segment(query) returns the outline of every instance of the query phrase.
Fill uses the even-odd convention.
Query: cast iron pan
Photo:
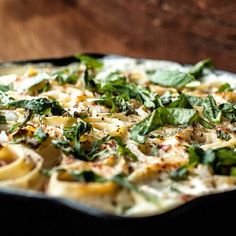
[[[10,189],[1,189],[0,191],[0,235],[13,235],[13,231],[20,235],[44,235],[65,233],[66,236],[73,235],[140,235],[187,235],[204,234],[208,232],[215,235],[225,235],[225,233],[234,231],[233,235],[235,235],[236,221],[236,190],[199,197],[176,208],[161,214],[145,217],[124,217],[111,215],[85,206],[75,201],[66,199],[48,197],[40,193]],[[67,58],[46,59],[12,62],[11,63],[19,65],[23,65],[27,63],[35,63],[48,62],[60,66],[65,65],[78,60],[73,57],[65,57]],[[108,55],[92,54],[86,54],[97,58],[101,58]],[[9,63],[1,63],[0,67],[5,65]],[[7,232],[3,234],[1,232]]]

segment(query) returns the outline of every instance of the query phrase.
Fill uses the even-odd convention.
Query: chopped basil
[[[188,176],[188,170],[187,166],[181,166],[181,167],[171,172],[170,175],[171,179],[178,181],[181,180],[185,180]]]
[[[217,137],[217,138],[227,141],[231,139],[231,138],[230,134],[229,134],[222,130],[218,130],[216,131]]]
[[[158,84],[162,86],[168,87],[181,88],[183,87],[190,82],[194,80],[194,76],[193,76],[190,74],[174,70],[168,70],[158,69],[154,74],[150,76],[150,79],[153,83]]]
[[[79,76],[79,70],[78,66],[71,66],[64,69],[59,70],[54,72],[52,75],[58,82],[60,85],[69,84],[76,84],[78,80]]]
[[[7,123],[6,118],[5,116],[1,115],[0,116],[0,124],[6,124]]]
[[[35,98],[37,99],[27,100],[23,100],[11,101],[7,103],[7,106],[11,108],[11,107],[18,108],[23,108],[31,111],[35,114],[42,115],[46,115],[50,114],[55,115],[59,115],[59,116],[65,113],[66,112],[57,101],[53,101],[46,98]]]
[[[28,121],[30,121],[33,116],[33,114],[32,110],[28,110],[27,109],[26,114],[22,122],[17,123],[12,126],[8,131],[8,133],[18,132],[18,131],[26,125]]]
[[[96,58],[89,56],[85,55],[81,55],[77,54],[79,55],[75,55],[75,58],[79,60],[80,60],[80,62],[85,64],[88,68],[97,69],[101,69],[103,66],[103,62],[100,60]]]
[[[155,71],[157,72],[149,74],[150,81],[151,81],[156,84],[167,87],[173,87],[179,89],[183,87],[195,79],[203,75],[203,70],[206,68],[211,68],[212,66],[212,62],[209,58],[205,60],[201,61],[191,67],[188,73],[179,71],[177,70],[169,70],[159,69]]]
[[[218,90],[218,92],[226,92],[233,91],[233,90],[230,85],[229,83],[224,83],[226,84],[221,85]]]
[[[99,175],[98,175],[94,172],[90,170],[85,170],[81,172],[81,171],[76,170],[72,170],[70,171],[69,172],[69,173],[74,179],[75,180],[79,182],[89,183],[92,182],[103,183],[107,181],[105,178]]]
[[[107,94],[107,93],[114,96],[119,96],[123,98],[126,102],[132,98],[135,99],[144,104],[147,108],[151,108],[154,109],[155,107],[159,107],[161,104],[160,98],[158,96],[147,89],[139,85],[137,85],[133,83],[129,83],[126,77],[118,72],[114,72],[102,78],[96,79],[87,79],[87,85],[88,89],[91,89],[101,94]]]
[[[34,134],[33,138],[40,144],[46,140],[48,136],[43,130],[41,127],[39,129],[38,127],[34,133]]]
[[[90,124],[83,122],[81,122],[77,125],[72,125],[74,126],[64,128],[64,135],[66,139],[64,140],[53,140],[53,144],[58,148],[62,150],[65,154],[72,154],[75,158],[88,161],[94,161],[98,156],[103,155],[104,157],[105,152],[109,151],[105,149],[101,149],[102,145],[108,143],[108,142],[113,140],[116,144],[113,155],[114,154],[118,153],[116,154],[122,155],[129,158],[133,161],[137,161],[137,159],[136,155],[131,152],[122,141],[121,138],[117,137],[113,137],[108,135],[94,142],[89,145],[91,147],[85,147],[81,145],[80,139],[81,135],[82,135],[87,132],[90,132],[91,128]]]
[[[25,144],[31,147],[32,148],[36,148],[40,146],[46,140],[48,136],[49,135],[45,133],[41,127],[35,130],[33,137],[29,136],[28,131],[26,130],[21,130],[13,135],[13,138],[12,143],[18,144],[20,143]]]
[[[235,149],[231,149],[227,147],[215,149],[209,149],[205,151],[199,147],[195,146],[191,146],[188,150],[189,156],[189,163],[185,165],[180,167],[172,172],[170,176],[174,179],[177,180],[181,180],[187,178],[192,168],[196,167],[199,163],[200,164],[208,165],[214,173],[214,174],[223,175],[234,175],[236,166],[236,151]]]
[[[134,113],[134,111],[127,102],[122,96],[113,96],[107,93],[106,94],[98,98],[91,99],[88,101],[94,102],[98,104],[103,105],[107,107],[111,108],[110,113],[118,112],[122,112],[129,113],[129,114]]]
[[[203,60],[197,63],[190,68],[189,73],[195,77],[198,77],[202,76],[203,72],[204,69],[207,68],[213,68],[213,64],[212,60],[208,58],[208,59]]]
[[[80,170],[71,170],[67,172],[72,176],[72,177],[74,180],[82,183],[90,183],[94,182],[95,183],[105,183],[109,181],[113,182],[120,186],[128,189],[129,190],[137,193],[143,197],[148,201],[152,202],[155,204],[159,204],[159,201],[157,197],[145,192],[141,190],[134,184],[128,181],[127,177],[123,174],[119,174],[114,176],[111,178],[106,178],[102,176],[95,173],[94,171],[90,170],[78,171]]]
[[[16,89],[21,92],[23,91],[27,91],[28,94],[33,96],[37,96],[39,93],[47,91],[50,87],[50,83],[49,82],[50,78],[49,74],[45,73],[39,73],[39,74],[35,76],[30,78],[30,79],[23,81],[19,88]]]
[[[0,91],[5,92],[6,92],[10,90],[12,90],[12,85],[0,85]]]
[[[168,107],[175,108],[192,108],[192,106],[189,101],[187,96],[186,95],[182,93],[178,98],[178,99],[169,104]]]
[[[199,116],[198,115],[197,111],[193,109],[177,108],[170,108],[160,107],[155,110],[147,117],[140,122],[134,125],[132,129],[131,130],[131,139],[137,142],[142,143],[145,141],[145,135],[154,130],[167,124],[174,125],[188,125],[197,120]]]
[[[186,94],[185,95],[185,96],[190,104],[193,106],[202,106],[203,102],[203,99],[198,97]]]
[[[220,104],[219,107],[219,108],[222,112],[223,117],[224,117],[230,121],[231,122],[236,122],[236,104],[232,103],[222,103],[224,104]]]
[[[220,110],[217,106],[215,101],[212,95],[209,95],[204,99],[203,104],[204,109],[203,112],[204,116],[211,122],[215,123],[219,123],[221,122],[222,112]]]
[[[128,149],[124,143],[123,143],[121,138],[119,137],[114,137],[114,139],[118,145],[117,150],[118,154],[129,157],[132,161],[137,161],[138,159],[136,155],[132,152],[131,152],[129,148]]]

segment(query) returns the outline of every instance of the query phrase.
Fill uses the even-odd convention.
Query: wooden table
[[[229,70],[236,72],[236,1],[226,0],[113,0],[0,0],[0,61],[9,60],[44,57],[54,57],[73,54],[80,52],[98,52],[123,54],[133,56],[175,60],[184,63],[193,63],[200,59],[211,57],[218,68]]]

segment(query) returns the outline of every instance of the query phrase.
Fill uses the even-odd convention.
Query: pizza
[[[146,216],[165,212],[200,196],[232,190],[236,188],[236,90],[236,80],[233,74],[214,70],[212,61],[208,58],[193,65],[181,65],[174,62],[109,56],[101,58],[95,58],[85,55],[77,55],[73,63],[61,66],[46,63],[3,64],[0,69],[0,188],[9,188],[40,192],[51,197],[70,199],[101,211],[124,216]]]

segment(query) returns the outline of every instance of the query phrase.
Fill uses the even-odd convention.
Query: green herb
[[[208,58],[208,59],[203,60],[194,65],[190,68],[189,73],[195,77],[199,77],[202,76],[203,72],[204,69],[207,68],[213,68],[213,64],[212,60]]]
[[[43,129],[41,127],[37,129],[36,129],[32,138],[28,134],[27,130],[18,130],[13,136],[13,138],[12,143],[17,144],[22,143],[27,145],[31,147],[32,148],[36,148],[40,146],[46,140],[48,136],[48,134],[44,133]],[[18,128],[20,127],[15,127]]]
[[[36,130],[34,133],[33,139],[34,137],[35,141],[36,139],[39,145],[40,144],[46,140],[48,136],[43,130],[41,127],[37,129]]]
[[[59,149],[63,152],[68,155],[74,155],[75,153],[74,149],[71,145],[69,140],[53,140],[52,143],[55,147]]]
[[[222,112],[220,110],[217,106],[215,101],[212,95],[208,95],[204,100],[203,105],[204,109],[203,111],[203,115],[211,122],[215,123],[219,123],[221,122]]]
[[[83,120],[84,119],[88,117],[88,114],[85,112],[79,112],[75,111],[74,113],[74,117],[77,118],[79,118]]]
[[[222,103],[224,104],[220,104],[219,107],[219,108],[222,112],[223,117],[224,117],[229,120],[231,121],[229,122],[236,122],[236,104],[230,103]]]
[[[64,69],[59,70],[54,72],[52,75],[57,80],[60,85],[69,84],[76,84],[78,80],[79,76],[79,71],[78,66],[71,66]]]
[[[14,124],[10,129],[8,132],[12,133],[13,132],[18,131],[27,124],[27,123],[34,115],[35,114],[42,115],[46,115],[50,114],[55,115],[61,115],[65,113],[66,112],[60,105],[57,101],[52,101],[45,98],[39,98],[35,99],[29,100],[24,100],[10,101],[4,105],[10,108],[12,107],[17,108],[22,108],[26,109],[27,113],[27,114],[22,122]]]
[[[217,138],[227,141],[231,139],[231,138],[230,134],[228,134],[222,130],[218,130],[216,131],[217,137]]]
[[[224,83],[226,84],[221,85],[218,90],[218,92],[226,92],[233,91],[233,90],[230,85],[229,83]]]
[[[175,108],[192,108],[192,106],[189,101],[188,97],[184,94],[182,92],[178,98],[178,99],[169,104],[168,107]]]
[[[0,91],[5,92],[6,92],[10,90],[12,90],[12,85],[0,85]]]
[[[198,121],[203,127],[207,129],[211,129],[215,128],[215,125],[212,124],[208,122],[201,117],[199,117]]]
[[[145,141],[145,135],[154,130],[165,125],[165,124],[176,125],[188,125],[197,120],[199,116],[198,115],[197,111],[193,109],[177,108],[171,108],[159,107],[159,108],[155,110],[147,117],[140,122],[134,125],[131,131],[131,139],[137,142],[142,143]]]
[[[6,124],[7,123],[6,118],[5,116],[1,115],[0,116],[0,124]]]
[[[148,201],[155,203],[153,204],[158,204],[160,203],[157,197],[149,193],[147,193],[141,190],[135,185],[131,183],[128,181],[126,176],[122,174],[121,174],[113,177],[112,180],[113,181],[119,185],[128,189],[131,191],[132,191],[137,193],[143,197]]]
[[[105,178],[99,175],[98,175],[94,172],[90,170],[86,170],[81,172],[81,171],[76,170],[72,170],[70,171],[69,172],[69,173],[74,179],[75,180],[79,182],[89,183],[92,182],[103,183],[107,181]]]
[[[103,105],[107,107],[111,108],[110,113],[119,112],[124,112],[129,113],[129,114],[134,112],[133,110],[125,100],[122,96],[113,96],[107,93],[106,94],[100,97],[101,98],[90,99],[89,101],[97,103],[101,105]]]
[[[23,81],[19,88],[16,89],[21,92],[23,91],[27,91],[28,94],[34,96],[35,96],[42,92],[47,91],[50,87],[50,82],[49,84],[50,76],[46,73],[40,73],[36,76],[32,77],[28,80]]]
[[[166,105],[170,104],[172,101],[172,95],[170,91],[167,91],[165,94],[160,97],[161,103],[163,106]]]
[[[190,173],[191,169],[195,167],[199,164],[201,164],[208,165],[211,170],[212,170],[214,174],[223,175],[233,175],[235,174],[236,162],[236,150],[225,147],[227,148],[210,149],[206,151],[205,151],[199,147],[195,146],[191,146],[188,150],[189,154],[189,162],[188,164],[181,167],[172,172],[170,176],[174,179],[177,180],[181,180],[187,178]]]
[[[124,143],[123,143],[121,138],[119,137],[114,137],[114,139],[118,145],[117,150],[118,154],[125,156],[127,156],[133,161],[137,161],[138,159],[136,155],[132,152],[131,152],[129,148],[128,149]]]
[[[185,96],[190,104],[193,106],[202,106],[203,102],[203,99],[198,97],[186,94],[185,95]]]
[[[101,94],[107,94],[107,93],[113,96],[118,96],[122,98],[126,101],[128,101],[132,98],[137,100],[142,103],[148,108],[153,108],[158,107],[162,104],[158,96],[147,89],[139,85],[137,85],[133,83],[129,83],[126,77],[118,72],[114,72],[102,78],[92,79],[89,76],[87,79],[87,87],[93,91],[95,91]]]
[[[85,55],[83,55],[77,54],[79,55],[75,55],[75,58],[79,60],[80,60],[80,62],[85,64],[88,68],[97,69],[101,69],[103,66],[103,62],[99,59],[97,59],[93,57]]]
[[[190,82],[194,80],[194,76],[193,76],[190,74],[174,70],[167,70],[159,69],[154,74],[150,76],[150,79],[153,83],[158,84],[162,86],[168,87],[181,88],[183,87]]]
[[[187,179],[189,173],[188,170],[187,166],[181,166],[181,167],[171,172],[170,175],[171,179],[178,181]]]
[[[93,182],[98,183],[105,183],[109,181],[111,181],[122,187],[126,188],[131,191],[135,192],[142,196],[147,200],[152,202],[156,204],[159,204],[159,201],[156,196],[154,196],[141,190],[135,185],[131,183],[128,181],[126,176],[122,174],[119,174],[109,179],[101,176],[90,170],[80,171],[76,170],[72,170],[68,172],[73,178],[76,181],[84,183],[89,183]]]
[[[1,108],[5,108],[6,104],[9,103],[9,102],[15,100],[11,97],[10,97],[5,93],[0,90],[0,106]]]
[[[50,177],[52,173],[52,171],[53,170],[44,168],[43,169],[42,168],[40,172],[43,176]]]
[[[27,124],[28,120],[29,122],[33,116],[33,114],[32,110],[27,110],[26,115],[27,116],[25,116],[23,121],[15,124],[8,130],[8,133],[11,133],[16,132],[16,133]]]
[[[167,87],[174,87],[178,89],[182,88],[183,87],[198,77],[202,76],[204,68],[211,68],[212,66],[212,62],[209,58],[205,60],[201,61],[191,67],[188,73],[177,71],[179,70],[171,70],[157,69],[155,73],[151,73],[149,77],[152,82],[159,85]]]
[[[19,108],[23,108],[31,111],[35,114],[42,115],[46,115],[50,114],[55,115],[59,115],[59,116],[65,113],[66,112],[57,101],[53,101],[46,98],[36,98],[38,99],[27,100],[23,100],[11,101],[7,103],[7,106],[10,107]]]
[[[56,147],[60,149],[66,154],[71,154],[75,156],[75,158],[83,160],[92,161],[93,161],[99,156],[101,155],[105,156],[103,155],[107,152],[106,148],[101,150],[102,145],[107,143],[112,140],[116,142],[116,152],[117,154],[126,156],[132,160],[132,161],[136,161],[137,159],[136,155],[131,152],[125,145],[122,141],[121,138],[117,137],[110,136],[108,135],[92,143],[91,147],[89,148],[82,147],[79,139],[83,134],[90,131],[91,129],[91,125],[87,123],[83,122],[81,122],[77,125],[72,126],[64,129],[64,135],[66,139],[67,140],[54,140],[53,143]]]

